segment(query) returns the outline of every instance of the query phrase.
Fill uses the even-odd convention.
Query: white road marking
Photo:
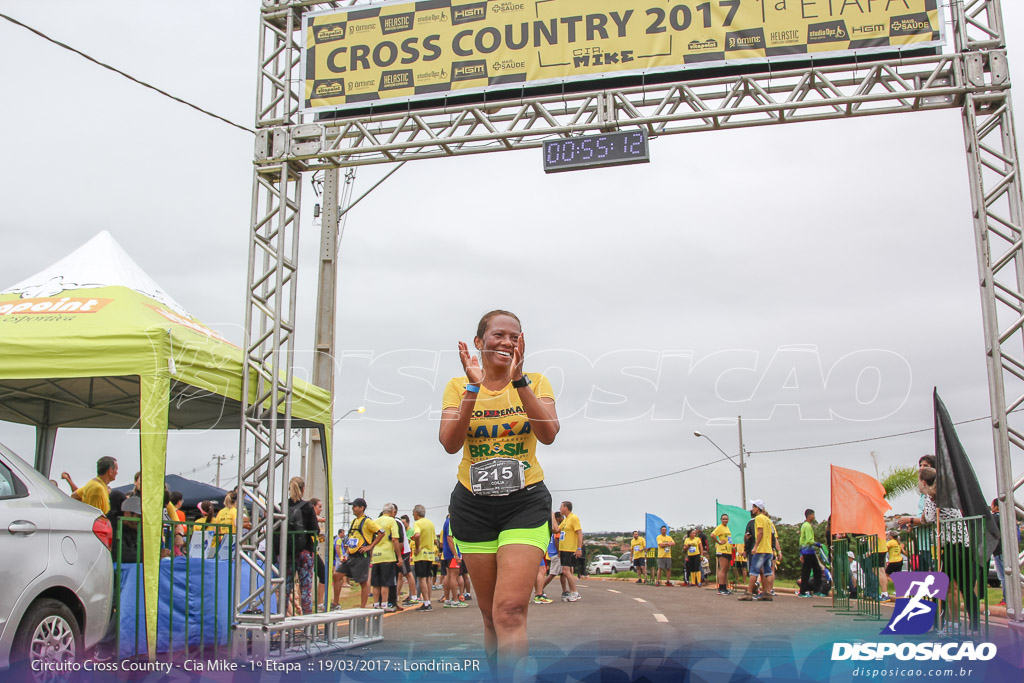
[[[667,623],[669,620],[664,614],[656,613],[653,615],[656,621],[661,622]]]
[[[646,603],[647,601],[643,599],[639,598],[632,598],[636,601],[640,603]]]
[[[621,594],[621,591],[616,590],[612,589],[607,589],[609,593],[610,592],[618,594]]]

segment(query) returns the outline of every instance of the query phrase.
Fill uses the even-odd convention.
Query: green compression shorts
[[[500,532],[496,540],[473,543],[462,541],[456,538],[460,551],[464,554],[496,554],[500,547],[513,544],[533,546],[542,550],[547,550],[550,540],[549,524],[545,523],[533,529],[509,529]]]

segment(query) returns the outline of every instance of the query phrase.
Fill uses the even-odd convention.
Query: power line
[[[729,460],[729,458],[721,458],[716,460],[679,470],[640,479],[630,481],[587,487],[551,490],[551,493],[574,492],[601,489],[635,484],[671,476],[691,471]],[[448,507],[448,503],[439,505],[425,506],[427,510]]]
[[[95,64],[111,71],[135,83],[152,90],[172,100],[185,105],[199,112],[254,135],[255,131],[173,95],[157,87],[138,79],[79,50],[53,38],[40,31],[5,14],[0,13],[0,18],[4,19],[31,32],[49,42],[74,53]]]
[[[746,451],[747,454],[763,454],[789,452],[831,447],[854,444],[899,437],[933,431],[934,427],[920,429],[891,434],[846,441],[798,447],[778,449],[750,451]],[[961,425],[991,419],[991,415],[978,418],[956,422],[955,425]]]

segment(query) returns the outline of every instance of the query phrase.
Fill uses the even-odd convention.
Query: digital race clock
[[[544,172],[550,173],[581,169],[650,162],[646,128],[628,131],[620,131],[596,135],[549,140],[544,142]]]

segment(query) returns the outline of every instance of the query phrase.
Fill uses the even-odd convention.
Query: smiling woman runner
[[[541,373],[523,373],[525,343],[519,319],[509,311],[495,310],[482,316],[473,344],[480,353],[482,365],[461,340],[458,345],[465,375],[451,379],[444,392],[439,439],[448,454],[462,450],[457,482],[450,501],[451,528],[476,587],[477,601],[484,622],[484,646],[495,672],[511,672],[517,661],[528,653],[526,621],[528,605],[538,565],[550,539],[551,498],[536,456],[537,442],[552,444],[559,429],[551,385]]]

